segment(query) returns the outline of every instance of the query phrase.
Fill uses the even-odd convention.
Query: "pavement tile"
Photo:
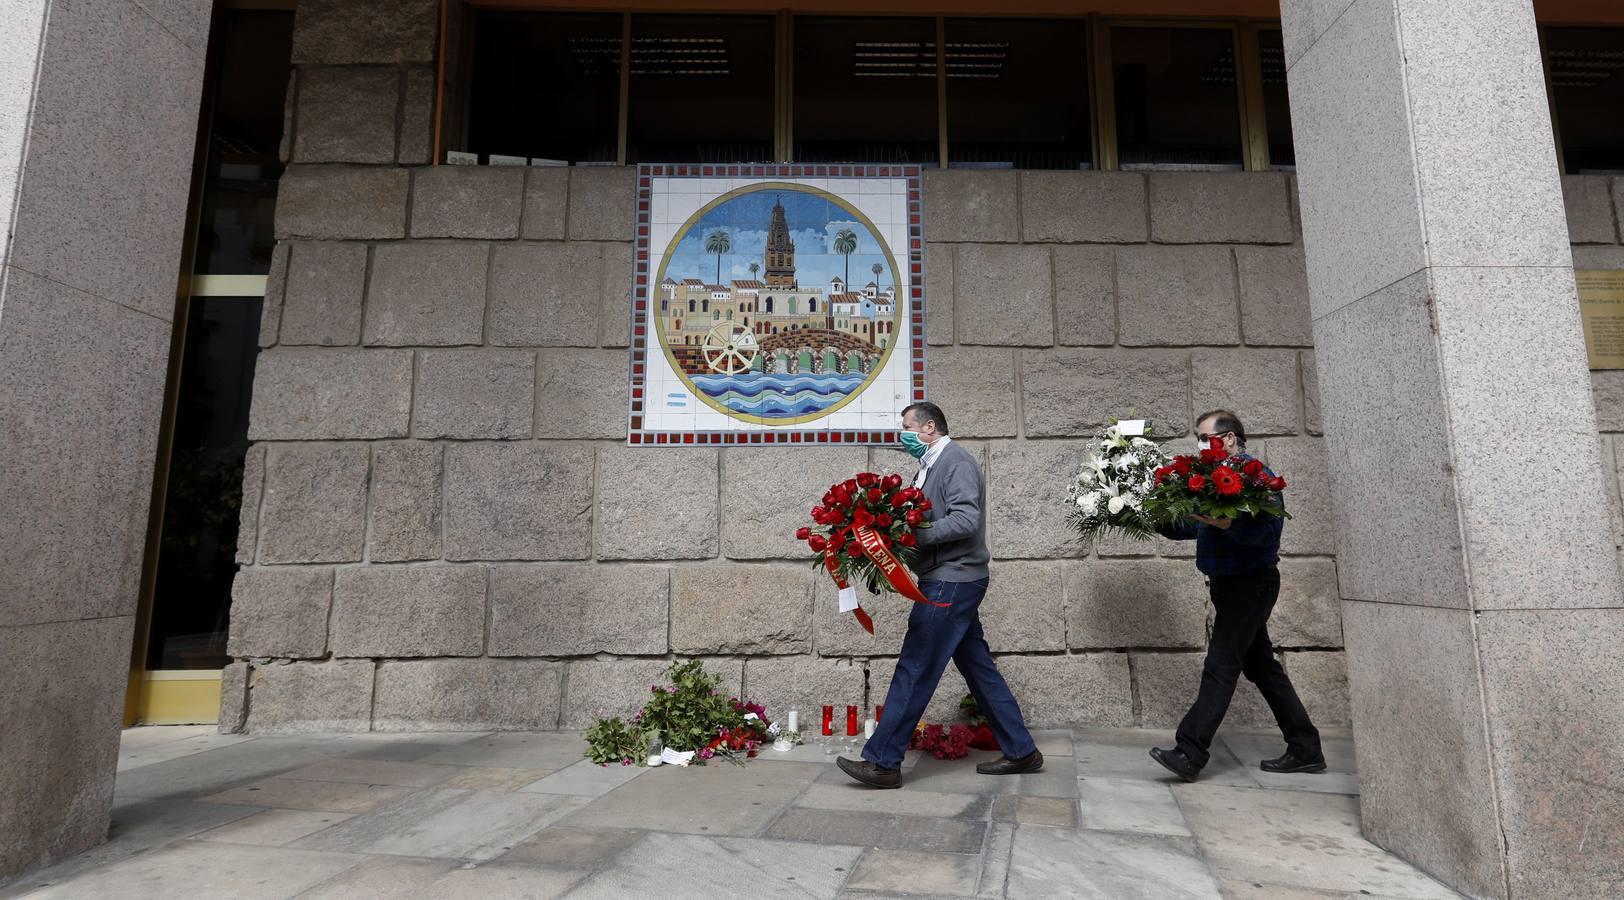
[[[905,790],[877,790],[846,778],[845,784],[814,784],[795,800],[794,807],[813,809],[843,810],[901,815],[985,819],[989,796]]]
[[[204,801],[221,804],[238,804],[285,809],[355,813],[363,813],[400,799],[411,793],[413,789],[396,786],[324,781],[312,781],[282,778],[271,778],[205,797]]]
[[[551,793],[594,797],[603,795],[638,777],[657,771],[646,767],[614,765],[602,766],[584,759],[567,767],[547,775],[519,789],[526,793]]]
[[[579,734],[571,732],[550,733],[524,732],[507,732],[490,735],[442,749],[419,760],[428,764],[541,769],[550,772],[569,766],[582,759],[586,744]]]
[[[817,846],[786,843],[773,846],[778,859],[766,865],[757,865],[750,857],[762,858],[762,850],[750,845],[739,851],[727,847],[719,840],[697,835],[653,833],[622,853],[613,867],[596,873],[570,893],[570,900],[623,900],[628,897],[702,898],[740,896],[833,897],[861,852],[856,848]]]
[[[132,744],[121,742],[116,771],[123,773],[149,765],[190,756],[196,754],[253,740],[252,736],[233,734],[218,734],[213,726],[195,726],[207,729],[206,733],[195,733],[161,736]],[[168,731],[171,727],[165,726],[131,730],[154,732]],[[189,733],[193,727],[184,727]]]
[[[987,826],[985,822],[960,819],[878,814],[836,810],[815,810],[792,808],[779,817],[765,835],[770,838],[825,844],[835,844],[917,852],[980,853]]]
[[[837,896],[859,858],[860,850],[847,847],[758,839],[721,837],[711,839],[748,864],[766,874],[769,882],[781,882],[787,887],[791,885],[818,898],[832,898]]]
[[[1074,734],[1074,755],[1077,776],[1102,777],[1172,782],[1174,776],[1147,755],[1151,747],[1171,747],[1175,744],[1172,732],[1148,730],[1112,729],[1075,729]],[[1211,757],[1201,776],[1202,783],[1252,787],[1256,784],[1222,743],[1215,743],[1211,750]]]
[[[352,818],[351,814],[343,813],[271,809],[197,835],[198,840],[264,846],[281,846]]]
[[[691,834],[756,836],[780,811],[827,767],[808,763],[749,763],[743,768],[724,762],[715,762],[703,767],[660,767],[594,800],[564,822],[575,827],[622,827]]]
[[[388,858],[373,860],[348,871],[299,896],[297,900],[437,900],[443,898],[475,898],[482,900],[551,900],[561,896],[589,874],[584,870],[505,865],[498,863],[474,864],[448,860]]]
[[[1061,757],[1071,757],[1073,753],[1073,740],[1070,730],[1040,730],[1032,732],[1032,736],[1039,751],[1043,753],[1046,762],[1052,758]]]
[[[418,792],[396,803],[298,841],[295,845],[301,848],[435,858],[491,859],[507,852],[529,836],[582,806],[582,798],[540,794],[505,794],[460,790],[432,789]]]
[[[1159,782],[1124,779],[1081,777],[1078,781],[1081,812],[1080,827],[1091,829],[1189,837],[1191,833],[1169,787]]]
[[[936,897],[966,897],[975,895],[980,859],[975,855],[948,853],[934,853],[876,849],[865,852],[847,884],[848,889],[885,891],[897,894]]]
[[[27,895],[32,900],[83,900],[87,898],[116,898],[120,900],[174,900],[178,898],[232,898],[236,900],[282,900],[364,861],[363,857],[347,854],[326,853],[279,848],[254,847],[187,840],[182,841],[105,866],[64,883],[58,883]]]
[[[433,786],[458,773],[458,767],[386,760],[349,758],[330,760],[294,769],[284,774],[285,778],[313,781],[321,781],[400,786],[417,788]]]
[[[994,810],[994,820],[1029,825],[1041,825],[1076,828],[1078,824],[1077,801],[1073,799],[1019,795],[1003,795],[998,797]]]
[[[1089,898],[1093,900],[1221,900],[1219,890],[1200,854],[1195,841],[1188,838],[1023,826],[1016,828],[1007,886],[1009,898]]]
[[[1005,891],[1013,845],[1015,825],[1005,822],[994,822],[990,828],[983,857],[983,864],[976,896],[980,898],[1005,898]]]
[[[467,789],[500,792],[510,792],[534,783],[547,774],[544,770],[500,767],[458,767],[458,773],[439,783],[439,787],[449,789]]]
[[[551,826],[515,845],[512,850],[499,857],[500,862],[592,869],[601,867],[644,836],[646,832],[623,829],[582,829],[559,826]]]
[[[1200,783],[1175,786],[1173,790],[1193,832],[1218,875],[1225,880],[1261,882],[1329,890],[1394,894],[1414,898],[1452,898],[1456,893],[1361,837],[1357,799],[1329,794],[1243,789]]]
[[[1226,900],[1407,900],[1393,895],[1378,895],[1360,892],[1326,891],[1260,883],[1225,881],[1219,884]]]

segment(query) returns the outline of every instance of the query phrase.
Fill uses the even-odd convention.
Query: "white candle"
[[[798,709],[792,708],[788,713],[787,730],[790,732],[795,732],[799,730],[798,725]]]
[[[874,718],[865,719],[864,732],[865,739],[872,737],[876,727]]]

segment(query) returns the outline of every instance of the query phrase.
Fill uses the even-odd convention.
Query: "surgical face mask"
[[[928,449],[926,444],[916,432],[904,431],[899,434],[899,441],[905,451],[915,459],[921,459]]]

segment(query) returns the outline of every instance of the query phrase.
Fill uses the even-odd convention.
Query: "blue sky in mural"
[[[882,289],[896,284],[877,237],[841,206],[815,194],[800,191],[768,188],[738,196],[709,211],[690,229],[672,252],[666,275],[679,281],[693,276],[711,282],[717,277],[717,255],[704,252],[706,236],[719,230],[729,233],[732,250],[720,257],[722,280],[762,279],[767,236],[774,202],[782,202],[796,254],[797,281],[805,288],[826,288],[832,277],[845,277],[847,259],[833,252],[834,237],[843,229],[850,229],[858,236],[858,248],[850,257],[850,281],[859,288],[874,280],[872,265],[878,263],[887,267],[879,279]],[[760,264],[762,270],[752,277],[750,263]]]

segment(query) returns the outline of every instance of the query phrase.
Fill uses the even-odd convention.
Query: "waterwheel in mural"
[[[703,356],[708,367],[715,373],[726,375],[736,375],[750,371],[761,349],[751,329],[734,322],[726,321],[719,323],[707,332],[702,345]]]

